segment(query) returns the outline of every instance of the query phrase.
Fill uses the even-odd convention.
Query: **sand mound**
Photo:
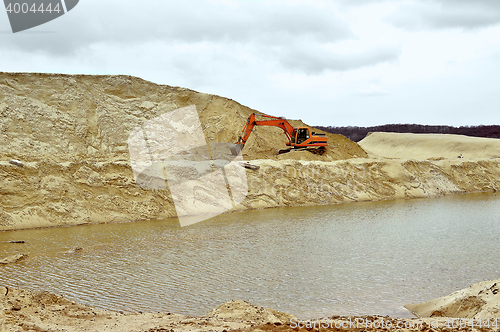
[[[486,281],[475,284],[466,289],[458,291],[446,296],[426,302],[418,304],[411,304],[405,305],[406,308],[421,317],[445,317],[485,319],[492,318],[500,318],[500,279],[496,280]]]
[[[235,142],[250,114],[257,112],[230,99],[181,88],[155,84],[135,77],[125,76],[102,76],[0,73],[0,113],[2,120],[0,131],[0,160],[16,159],[24,162],[44,160],[61,161],[92,160],[98,161],[129,160],[127,138],[135,127],[162,114],[195,104],[207,142]],[[274,158],[275,150],[285,148],[286,137],[281,129],[274,127],[257,127],[247,143],[243,154],[247,159]],[[367,156],[357,144],[340,135],[328,134],[331,144],[326,154],[319,159],[327,161]],[[301,121],[290,121],[294,125],[303,125]],[[319,160],[313,154],[314,160]]]
[[[399,133],[388,133],[376,132],[370,134],[358,143],[371,157],[378,158],[424,159],[456,158],[460,156],[467,159],[478,158],[500,158],[500,139],[481,138],[447,134],[421,134]]]
[[[254,324],[264,324],[285,323],[296,317],[295,316],[274,310],[253,305],[245,301],[233,300],[221,305],[214,309],[207,315],[203,317],[222,319],[230,321],[245,322],[251,322]]]

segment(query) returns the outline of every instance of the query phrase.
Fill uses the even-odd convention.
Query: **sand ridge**
[[[446,134],[424,134],[373,132],[368,134],[359,144],[372,158],[386,158],[409,159],[437,159],[460,158],[471,159],[484,158],[500,158],[500,139],[495,139]]]

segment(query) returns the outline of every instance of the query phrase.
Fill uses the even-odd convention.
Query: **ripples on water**
[[[18,263],[0,267],[0,283],[15,287],[44,290],[63,295],[76,301],[106,309],[133,311],[157,311],[201,315],[223,302],[233,299],[243,299],[255,304],[295,314],[301,318],[317,318],[337,314],[386,314],[403,317],[411,315],[402,309],[403,304],[425,301],[448,294],[480,281],[499,278],[500,196],[495,194],[477,194],[444,198],[355,203],[329,206],[269,209],[227,214],[181,229],[176,219],[143,222],[42,229],[0,233],[0,241],[25,240],[26,244],[0,244],[0,257],[18,253],[28,253],[30,257]],[[71,251],[80,246],[82,251]]]

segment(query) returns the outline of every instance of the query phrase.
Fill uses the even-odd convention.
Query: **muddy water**
[[[31,230],[0,233],[0,252],[0,257],[18,253],[28,253],[30,257],[18,263],[0,267],[0,285],[51,291],[83,303],[107,309],[131,311],[167,311],[200,316],[219,304],[232,299],[241,299],[294,314],[301,318],[317,318],[335,314],[386,314],[403,317],[411,315],[401,308],[406,303],[419,302],[448,294],[476,282],[500,277],[499,251],[500,246],[500,194],[475,194],[440,198],[357,203],[330,206],[271,209],[228,214],[185,228],[179,227],[175,219],[156,221]],[[25,240],[26,244],[11,244],[1,243],[10,240]]]

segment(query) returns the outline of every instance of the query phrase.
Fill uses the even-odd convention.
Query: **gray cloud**
[[[112,43],[132,45],[149,41],[178,42],[186,43],[201,42],[222,42],[245,43],[253,41],[270,44],[280,44],[285,40],[307,36],[312,39],[331,42],[353,37],[348,25],[330,13],[315,7],[304,5],[291,5],[253,1],[242,2],[237,5],[232,5],[206,0],[191,0],[187,2],[156,1],[153,5],[137,1],[126,2],[117,0],[97,1],[87,0],[63,17],[37,29],[10,36],[7,41],[9,46],[28,51],[40,51],[57,54],[74,52],[93,43]],[[33,37],[33,31],[56,31],[56,35],[44,34]]]
[[[400,0],[380,0],[376,1],[370,0],[337,0],[339,5],[344,8],[351,8],[363,6],[368,5],[379,4],[387,2],[395,2]]]
[[[23,52],[46,54],[62,61],[67,58],[89,53],[90,49],[101,50],[105,47],[125,50],[129,53],[136,49],[142,49],[147,44],[157,44],[159,52],[172,52],[172,46],[184,47],[185,51],[161,55],[166,61],[181,66],[186,74],[194,74],[197,62],[208,63],[223,62],[235,64],[241,62],[237,57],[243,52],[250,58],[277,63],[279,67],[315,75],[328,70],[343,71],[368,66],[396,59],[400,51],[381,48],[369,51],[365,54],[345,55],[333,53],[324,45],[331,45],[343,40],[356,38],[347,23],[340,19],[333,8],[324,3],[320,8],[308,3],[300,4],[283,1],[255,1],[225,2],[210,0],[190,0],[189,5],[184,2],[170,2],[158,1],[151,4],[135,1],[108,0],[104,2],[93,0],[87,0],[65,16],[39,28],[8,36],[2,47]],[[146,59],[155,56],[146,54]]]
[[[308,48],[296,48],[282,54],[282,63],[289,69],[298,70],[311,75],[318,74],[328,70],[333,71],[345,71],[365,67],[372,66],[383,63],[398,61],[401,51],[399,48],[381,47],[357,54],[343,54],[322,50],[318,48],[310,47]]]
[[[496,0],[472,0],[474,1],[466,0],[425,0],[427,1],[440,3],[453,6],[479,7],[487,8],[488,9],[495,8],[500,11],[500,2]]]
[[[402,10],[397,14],[390,18],[390,22],[396,26],[411,30],[420,29],[438,29],[459,28],[468,30],[482,28],[498,24],[500,23],[500,1],[492,0],[476,0],[472,1],[460,0],[426,0],[402,6]]]

